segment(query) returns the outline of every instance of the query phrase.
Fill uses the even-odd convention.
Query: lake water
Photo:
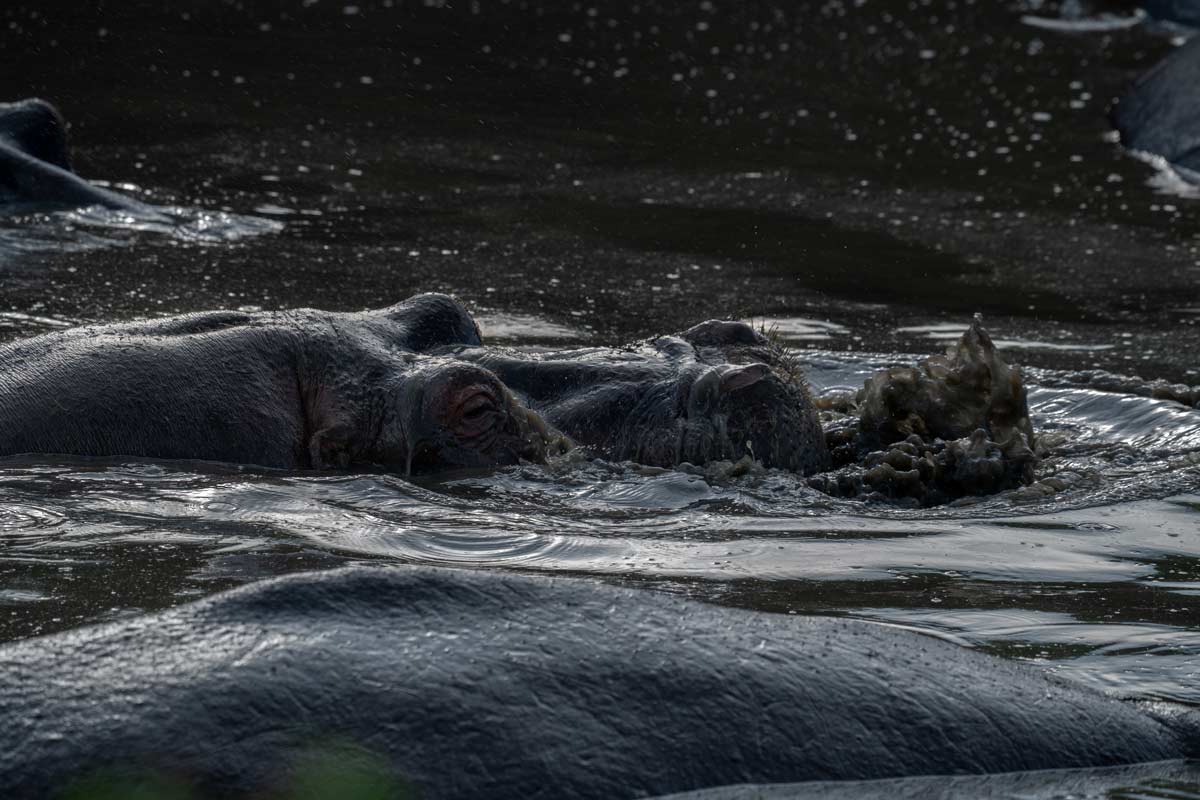
[[[477,312],[487,340],[519,347],[620,343],[723,316],[767,323],[796,348],[819,392],[856,387],[874,369],[937,351],[979,311],[1009,359],[1025,366],[1036,427],[1052,445],[1035,489],[922,512],[827,498],[784,473],[715,480],[580,460],[413,482],[385,474],[276,474],[216,464],[9,461],[0,466],[0,639],[15,639],[162,608],[262,577],[360,562],[444,564],[592,576],[772,612],[852,615],[908,627],[1052,670],[1120,696],[1200,704],[1200,411],[1152,395],[1150,380],[1200,384],[1200,229],[1194,191],[1157,165],[1124,152],[1112,135],[1106,108],[1186,32],[1154,23],[1043,26],[1021,16],[1059,18],[1055,4],[1035,2],[613,3],[310,1],[128,3],[100,12],[73,4],[14,1],[0,9],[0,97],[45,96],[71,119],[78,172],[170,210],[168,221],[97,211],[26,210],[0,219],[0,336],[11,339],[73,324],[214,308],[378,308],[420,291],[452,291]],[[1093,369],[1130,380],[1081,381]],[[1105,3],[1108,23],[1132,4]]]

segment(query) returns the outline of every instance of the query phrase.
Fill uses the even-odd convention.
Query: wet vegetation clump
[[[962,337],[943,354],[934,355],[910,367],[893,367],[876,372],[857,393],[822,399],[827,443],[836,469],[810,478],[810,486],[832,495],[918,506],[940,505],[961,498],[994,493],[1032,483],[1038,459],[1036,439],[1029,416],[1026,392],[1019,368],[1004,362],[978,316]]]

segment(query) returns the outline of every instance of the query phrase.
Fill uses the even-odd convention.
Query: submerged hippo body
[[[345,770],[364,760],[414,787],[422,798],[638,797],[731,784],[981,773],[1122,764],[1189,757],[1200,743],[1195,713],[1157,714],[1047,677],[1041,671],[908,631],[845,619],[775,615],[723,608],[580,580],[439,569],[386,567],[348,569],[265,581],[165,613],[11,644],[0,651],[0,796],[52,798],[70,781],[101,773],[113,782],[154,773],[183,777],[209,797],[275,796],[315,754],[336,749]]]
[[[72,171],[67,140],[66,124],[60,112],[51,104],[36,98],[10,103],[0,103],[0,206],[27,203],[55,206],[86,206],[97,205],[115,209],[145,211],[148,207],[132,199],[90,184]]]
[[[784,372],[765,339],[743,324],[711,322],[625,350],[598,349],[526,361],[480,349],[479,328],[459,302],[443,295],[421,295],[387,309],[353,314],[306,310],[257,313],[215,312],[57,332],[0,346],[0,456],[31,453],[216,460],[292,469],[371,466],[404,473],[538,461],[580,442],[594,455],[664,465],[754,456],[766,465],[811,472],[828,464],[827,446],[803,380]]]
[[[1191,41],[1170,54],[1139,79],[1128,93],[1123,96],[1113,111],[1114,122],[1126,147],[1161,157],[1179,169],[1184,177],[1194,182],[1200,179],[1200,38]]]

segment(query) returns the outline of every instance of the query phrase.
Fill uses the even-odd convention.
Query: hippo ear
[[[478,346],[482,343],[479,327],[466,309],[456,298],[443,294],[429,293],[414,296],[381,312],[393,326],[396,343],[406,349],[416,352],[423,352],[442,347],[457,345]]]
[[[20,149],[37,159],[69,171],[71,167],[71,160],[67,152],[67,125],[57,108],[44,100],[30,99],[12,103],[0,103],[0,135],[12,142]]]

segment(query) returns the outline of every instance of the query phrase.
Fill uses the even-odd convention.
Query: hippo
[[[1126,148],[1160,157],[1171,164],[1182,177],[1192,182],[1200,181],[1200,103],[1194,89],[1200,79],[1200,39],[1193,39],[1166,57],[1141,77],[1112,110],[1113,121]]]
[[[0,797],[59,798],[65,788],[119,786],[170,778],[207,797],[265,797],[307,780],[321,757],[349,773],[365,767],[424,798],[632,798],[734,784],[853,780],[1097,767],[1200,756],[1200,713],[1160,704],[1139,705],[1104,696],[1025,664],[1002,660],[921,633],[859,620],[781,615],[727,608],[587,580],[425,567],[377,566],[298,574],[256,583],[164,612],[0,646]]]
[[[739,458],[731,443],[745,441],[745,456],[811,476],[808,485],[827,494],[913,506],[939,505],[969,495],[986,495],[1032,483],[1039,457],[1021,370],[1005,362],[977,316],[956,343],[916,364],[879,370],[856,392],[813,400],[795,355],[746,323],[709,320],[678,336],[655,339],[649,364],[644,350],[591,348],[536,355],[493,347],[458,347],[454,356],[486,367],[517,392],[525,405],[543,412],[558,428],[600,452],[648,464],[689,466],[698,449],[709,460]],[[688,408],[678,419],[694,418],[698,393],[706,405],[718,409],[718,427],[728,433],[723,447],[702,438],[689,440],[669,421],[684,408],[673,385],[653,384],[651,364],[664,355],[707,373],[692,385]],[[795,393],[783,399],[774,383],[761,382],[767,374],[779,376]],[[731,410],[759,405],[763,413],[749,416],[750,429]],[[656,423],[633,428],[620,422],[629,415]],[[796,440],[779,437],[781,429],[802,434]],[[822,413],[821,428],[809,410],[814,404]]]
[[[455,357],[487,368],[518,395],[523,405],[537,411],[576,444],[605,457],[663,467],[751,457],[766,465],[808,475],[830,467],[831,461],[810,390],[792,354],[747,323],[711,319],[674,336],[664,336],[623,348],[586,348],[533,354],[505,348],[470,346],[454,348]]]
[[[41,99],[27,99],[10,103],[0,103],[0,205],[27,204],[74,207],[95,206],[153,214],[149,207],[133,199],[88,183],[73,172],[69,155],[66,122],[56,107]]]
[[[0,455],[57,454],[227,461],[281,469],[379,468],[405,475],[543,461],[580,444],[595,456],[659,466],[752,456],[767,466],[811,473],[829,464],[824,436],[807,386],[763,336],[742,323],[706,322],[682,333],[622,349],[600,349],[538,360],[535,369],[481,350],[479,327],[458,300],[427,293],[382,310],[342,314],[310,309],[255,313],[216,311],[154,320],[83,327],[0,345]]]
[[[479,328],[463,305],[449,295],[423,294],[383,309],[348,314],[310,309],[270,312],[215,311],[144,321],[81,327],[0,345],[0,456],[51,454],[224,461],[278,469],[378,469],[407,475],[541,462],[568,452],[662,468],[744,464],[814,476],[811,486],[835,495],[931,505],[967,494],[988,494],[1030,482],[1037,458],[1021,374],[1003,361],[977,319],[950,351],[912,366],[882,370],[837,408],[814,399],[793,353],[746,323],[710,319],[682,332],[616,348],[597,347],[538,353],[484,346]]]

